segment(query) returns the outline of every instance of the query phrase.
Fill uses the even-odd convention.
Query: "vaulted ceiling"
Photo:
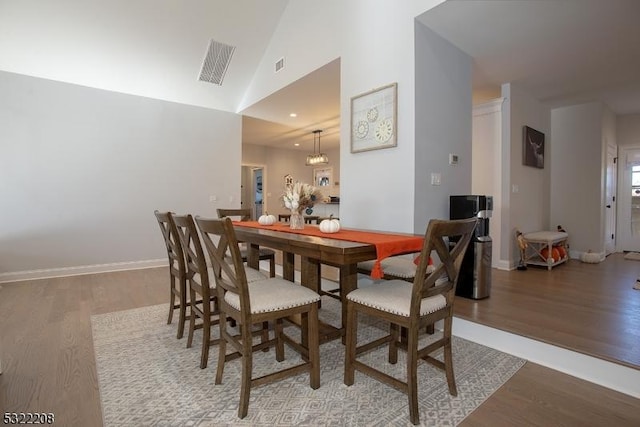
[[[525,0],[479,0],[469,1],[449,0],[423,14],[417,20],[473,57],[473,89],[480,100],[488,94],[499,95],[501,83],[516,83],[530,94],[551,107],[598,101],[604,102],[616,114],[640,114],[640,0],[551,0],[547,1]],[[339,125],[339,67],[334,64],[320,69],[249,108],[244,113],[264,120],[249,119],[245,128],[245,141],[249,143],[292,148],[294,142],[306,139],[312,141],[310,134],[313,127],[323,127],[323,115],[331,127]],[[274,124],[290,110],[298,112],[299,117],[313,116],[313,120]],[[324,148],[339,144],[337,132],[330,132],[337,137],[326,137]],[[309,144],[299,148],[308,150]],[[313,114],[306,109],[315,109]],[[324,113],[317,107],[322,106]]]
[[[0,0],[0,70],[104,89],[235,112],[242,101],[271,38],[290,0],[197,0],[186,3],[169,0],[114,0],[104,1],[59,0],[55,2]],[[603,101],[617,114],[640,113],[640,0],[479,0],[469,1],[449,0],[423,14],[418,20],[471,56],[474,64],[474,91],[496,93],[502,83],[514,82],[549,106],[595,101]],[[311,130],[323,128],[323,149],[339,143],[340,85],[340,60],[326,65],[242,111],[245,116],[244,142],[291,148],[294,141],[312,141]],[[197,79],[211,39],[236,47],[222,85],[201,82]],[[295,119],[288,116],[292,111],[299,115]]]

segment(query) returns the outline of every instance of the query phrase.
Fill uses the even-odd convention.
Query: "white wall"
[[[470,57],[428,28],[416,21],[415,44],[415,161],[414,171],[415,193],[415,209],[414,230],[421,233],[425,231],[428,220],[434,218],[449,219],[449,195],[458,195],[471,194],[472,156],[472,132],[471,83],[472,63]],[[441,174],[441,184],[436,186],[431,184],[431,173]],[[449,165],[449,154],[458,155],[458,165]]]
[[[616,117],[616,137],[617,145],[621,146],[624,145],[640,145],[640,114],[636,114],[634,115],[624,115]]]
[[[341,114],[343,118],[341,128],[341,169],[341,219],[345,226],[358,226],[364,228],[410,232],[414,232],[415,178],[416,133],[415,110],[415,17],[442,1],[429,1],[398,2],[389,0],[367,1],[366,0],[344,2],[342,9],[348,34],[344,39],[341,55]],[[397,147],[352,154],[350,150],[350,98],[357,95],[394,82],[398,84],[397,107]],[[441,197],[435,196],[436,203],[440,203]]]
[[[340,57],[344,31],[343,18],[341,12],[342,0],[296,0],[289,1],[270,40],[263,57],[237,111],[241,111],[262,99],[337,58]],[[275,63],[282,58],[286,61],[284,68],[278,72],[274,72]]]
[[[217,205],[209,202],[209,195],[217,195],[220,205],[240,197],[240,160],[241,116],[230,113],[122,94],[3,72],[0,73],[0,197],[3,201],[0,225],[0,279],[20,278],[17,272],[155,260],[166,262],[166,251],[153,213],[155,209],[214,216]]]
[[[505,244],[501,251],[501,259],[519,260],[519,252],[515,242],[515,229],[525,232],[547,230],[551,228],[549,217],[550,207],[550,178],[554,163],[554,159],[552,154],[555,142],[551,128],[550,110],[515,84],[503,84],[503,95],[506,99],[505,104],[505,109],[509,108],[508,120],[504,117],[508,127],[504,143],[509,145],[508,151],[502,153],[508,157],[510,173],[505,182],[510,184],[511,190],[503,186],[503,214],[508,211],[508,217],[503,217],[502,240]],[[523,126],[528,126],[545,134],[545,156],[543,169],[523,165]]]
[[[0,70],[125,93],[233,112],[237,112],[245,88],[251,81],[255,69],[269,41],[272,31],[286,5],[292,3],[287,0],[243,0],[223,1],[196,0],[185,3],[173,0],[120,0],[98,1],[68,0],[45,1],[35,0],[0,0]],[[235,51],[222,86],[198,81],[201,67],[211,39],[226,43],[231,41],[220,38],[219,27],[226,33],[238,33],[241,38],[247,31],[254,35],[253,40]],[[245,26],[244,22],[251,22],[251,27]],[[187,38],[187,43],[176,43]]]
[[[341,58],[341,197],[341,219],[343,225],[402,231],[413,231],[414,201],[415,110],[414,27],[415,17],[442,2],[442,0],[417,0],[402,2],[387,0],[355,0],[346,2],[335,0],[320,2],[312,0],[297,0],[289,3],[271,40],[242,105],[248,106],[336,58]],[[393,82],[398,82],[398,146],[394,148],[354,154],[350,154],[350,97]],[[273,73],[273,63],[284,55],[287,66],[282,72]]]
[[[510,269],[510,259],[500,259],[500,250],[502,242],[502,188],[503,184],[502,155],[502,111],[503,99],[500,98],[473,106],[472,133],[472,189],[471,194],[482,194],[492,196],[494,205],[493,216],[490,220],[490,235],[492,239],[492,266],[497,268]]]
[[[603,231],[604,222],[602,197],[604,192],[603,177],[603,123],[604,105],[600,103],[588,103],[551,110],[553,143],[549,152],[552,158],[551,219],[554,225],[561,224],[569,233],[570,249],[573,257],[588,250],[595,252],[604,252]]]

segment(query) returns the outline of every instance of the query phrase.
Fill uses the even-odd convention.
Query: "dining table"
[[[247,245],[247,266],[259,269],[258,253],[261,246],[282,251],[282,275],[284,279],[294,281],[295,266],[294,261],[296,255],[300,256],[301,284],[319,293],[321,284],[321,264],[337,267],[339,274],[339,294],[341,302],[341,327],[337,328],[321,322],[320,329],[320,343],[339,338],[345,341],[346,303],[346,295],[357,288],[357,264],[362,261],[376,260],[376,267],[372,272],[372,278],[381,278],[383,273],[380,269],[379,262],[389,256],[420,252],[423,246],[424,236],[405,233],[371,231],[367,230],[341,229],[336,233],[322,233],[317,225],[305,225],[305,229],[291,229],[288,223],[277,223],[263,226],[256,221],[234,221],[234,229],[237,239]],[[303,343],[307,339],[303,335]]]

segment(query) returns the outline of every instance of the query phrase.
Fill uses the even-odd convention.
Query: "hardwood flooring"
[[[164,303],[169,299],[167,268],[149,269],[0,284],[0,356],[4,373],[0,377],[0,412],[54,412],[58,426],[101,426],[102,420],[90,321],[90,315]],[[638,361],[640,291],[627,292],[640,273],[640,262],[623,260],[620,253],[599,264],[589,265],[574,261],[549,271],[531,268],[526,271],[505,272],[494,270],[491,298],[481,301],[459,299],[455,314],[468,319],[629,365],[635,365]],[[640,400],[528,362],[520,371],[463,422],[465,426],[559,425],[568,426],[640,426]]]
[[[640,370],[640,291],[632,289],[640,273],[640,261],[625,260],[622,253],[609,255],[604,262],[597,264],[586,264],[574,259],[550,270],[529,266],[526,271],[515,270],[511,271],[492,270],[492,286],[490,298],[478,301],[457,297],[455,305],[455,315],[461,318],[606,360]]]

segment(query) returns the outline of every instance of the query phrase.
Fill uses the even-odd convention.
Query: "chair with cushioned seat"
[[[391,280],[396,279],[404,280],[412,282],[415,276],[417,268],[417,265],[412,258],[408,258],[404,255],[394,256],[383,259],[380,264],[384,274],[383,279]],[[360,273],[370,275],[376,260],[371,260],[357,263],[357,271]],[[434,272],[435,268],[432,263],[427,265],[427,274]]]
[[[398,279],[384,281],[373,286],[356,289],[346,296],[347,302],[346,341],[344,383],[349,386],[354,384],[355,369],[407,394],[410,420],[414,425],[419,423],[417,388],[417,369],[419,358],[445,370],[450,394],[457,396],[452,360],[451,335],[455,290],[463,258],[476,224],[476,218],[461,220],[431,220],[428,225],[419,263],[413,283]],[[388,363],[397,364],[398,348],[406,350],[406,380],[400,380],[386,374],[382,370],[356,357],[360,354],[388,343]],[[389,334],[365,344],[357,344],[358,312],[390,322]],[[443,334],[441,338],[420,349],[418,341],[419,329],[444,319]],[[431,274],[426,273],[430,257],[434,250],[440,262]],[[444,354],[444,362],[434,358],[429,354],[442,347]],[[407,328],[407,341],[401,339],[400,328]]]
[[[215,291],[215,283],[212,278],[213,268],[208,266],[195,223],[191,215],[171,215],[175,224],[185,255],[186,275],[189,286],[191,315],[189,325],[189,331],[187,343],[187,348],[191,348],[195,330],[203,328],[203,335],[200,368],[205,369],[208,363],[209,346],[217,344],[218,340],[211,340],[211,327],[219,323],[219,318],[217,295]],[[265,275],[254,269],[247,267],[245,273],[247,280],[252,282],[266,279]],[[196,323],[196,319],[200,319],[200,323]]]
[[[172,324],[174,310],[179,308],[177,339],[182,338],[187,317],[186,313],[187,301],[186,270],[183,250],[178,233],[170,212],[160,212],[156,209],[154,212],[162,233],[167,251],[169,264],[170,284],[170,302],[168,319],[167,324]],[[178,301],[176,304],[176,297]]]
[[[237,217],[241,221],[251,221],[251,209],[224,209],[218,208],[217,213],[219,218],[229,217],[232,218]],[[275,254],[274,250],[266,248],[259,248],[259,260],[268,260],[270,265],[270,269],[269,273],[270,277],[275,277]],[[247,262],[247,248],[241,248],[242,261]]]
[[[225,363],[238,357],[242,358],[242,374],[238,417],[243,418],[247,415],[251,388],[261,385],[267,384],[305,372],[309,372],[311,388],[316,389],[320,386],[318,302],[321,296],[311,290],[281,278],[272,278],[248,283],[233,225],[229,218],[218,219],[195,218],[206,248],[213,264],[219,305],[220,315],[233,319],[241,326],[239,334],[234,334],[225,321],[219,324],[220,336],[218,364],[215,383],[221,384]],[[284,361],[284,345],[285,341],[303,356],[303,363],[256,378],[253,377],[253,352],[275,345],[276,361]],[[301,315],[301,323],[308,336],[307,342],[298,342],[284,333],[282,320],[293,315]],[[274,338],[254,345],[252,340],[251,327],[265,322],[274,322]],[[227,343],[235,351],[227,355],[226,350]],[[229,252],[233,263],[226,262],[225,258]]]

